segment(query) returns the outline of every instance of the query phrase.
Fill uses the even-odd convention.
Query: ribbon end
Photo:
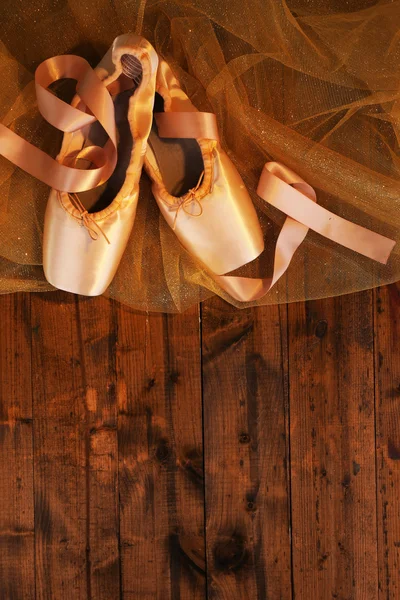
[[[387,242],[385,246],[386,247],[382,247],[382,256],[378,256],[374,259],[376,260],[380,263],[384,265],[386,265],[388,262],[393,250],[397,243],[397,242],[393,240],[387,239]]]

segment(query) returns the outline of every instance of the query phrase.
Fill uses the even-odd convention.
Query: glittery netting
[[[61,134],[45,123],[37,112],[33,79],[34,68],[44,59],[63,53],[81,54],[95,67],[117,35],[132,30],[146,37],[170,65],[197,109],[217,114],[222,144],[239,170],[258,210],[266,241],[266,253],[240,273],[263,277],[270,271],[274,245],[285,216],[259,200],[255,191],[264,162],[276,159],[290,167],[316,189],[319,203],[345,218],[399,241],[400,168],[399,151],[400,119],[400,2],[355,1],[347,4],[333,0],[256,0],[122,1],[98,0],[94,3],[70,1],[34,0],[28,3],[3,3],[0,9],[2,32],[0,47],[1,86],[0,99],[1,122],[55,157],[61,142]],[[236,304],[183,249],[158,212],[147,176],[143,173],[136,223],[123,259],[107,295],[138,309],[172,312],[181,311],[215,293]],[[43,219],[49,189],[0,157],[0,292],[51,290],[41,268]],[[400,278],[400,250],[397,244],[387,266],[382,266],[309,232],[287,273],[261,302],[267,304],[332,296],[392,282]],[[72,98],[73,90],[67,81],[59,83],[55,91],[64,98]]]

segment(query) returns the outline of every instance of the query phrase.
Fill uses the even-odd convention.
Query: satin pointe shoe
[[[152,191],[162,214],[184,247],[199,261],[215,274],[224,274],[256,258],[264,249],[263,235],[253,203],[237,170],[220,145],[215,115],[198,111],[183,91],[167,63],[161,60],[157,72],[154,123],[148,142],[144,166],[152,181]]]
[[[257,191],[260,198],[283,212],[287,217],[276,242],[273,271],[269,277],[253,278],[230,275],[231,271],[243,266],[258,257],[265,247],[258,218],[250,197],[236,169],[220,145],[215,114],[198,112],[182,89],[167,63],[160,60],[157,74],[154,122],[148,144],[144,166],[152,181],[153,194],[164,217],[188,252],[210,271],[217,284],[238,302],[254,301],[266,295],[286,271],[295,253],[311,228],[323,236],[379,262],[385,264],[394,246],[394,241],[348,221],[318,205],[315,190],[292,170],[280,163],[272,162],[266,164],[261,175]]]
[[[62,146],[58,157],[54,159],[0,123],[0,154],[52,188],[45,213],[43,248],[43,265],[46,278],[54,287],[67,291],[90,296],[102,294],[113,279],[133,227],[138,199],[139,183],[148,136],[151,129],[158,58],[154,49],[145,39],[133,34],[125,34],[115,39],[113,45],[95,70],[81,57],[72,55],[55,56],[41,63],[35,73],[35,86],[38,108],[44,118],[53,126],[64,132]],[[77,80],[76,95],[70,105],[48,90],[50,84],[65,77]]]
[[[144,39],[135,35],[127,34],[117,38],[109,51],[94,72],[112,97],[115,119],[115,128],[118,133],[117,158],[113,172],[107,182],[94,189],[77,194],[51,189],[45,216],[43,250],[43,265],[46,278],[53,286],[63,290],[89,296],[101,295],[113,280],[133,227],[138,201],[139,183],[147,141],[151,126],[158,58],[152,46]],[[87,157],[87,148],[104,143],[104,131],[96,122],[71,133],[66,133],[57,160],[64,165],[87,168],[89,160],[94,163],[97,156]],[[78,93],[71,105],[82,111],[85,107],[78,88]],[[112,147],[112,138],[107,144]]]

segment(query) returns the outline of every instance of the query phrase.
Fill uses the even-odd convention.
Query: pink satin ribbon
[[[385,265],[396,242],[365,228],[346,220],[317,204],[314,197],[310,198],[308,191],[312,189],[304,181],[299,185],[300,178],[291,170],[278,163],[272,162],[266,164],[261,175],[257,191],[260,197],[286,214],[314,231],[335,242]]]
[[[257,192],[262,199],[288,215],[278,237],[275,249],[273,273],[270,278],[250,278],[225,275],[219,276],[214,274],[214,278],[224,290],[237,300],[244,302],[254,301],[267,294],[287,269],[296,251],[306,237],[309,229],[316,231],[325,237],[385,265],[396,242],[372,231],[345,220],[317,204],[315,190],[292,170],[277,162],[270,162],[265,165],[259,181]]]
[[[155,113],[155,118],[158,129],[158,133],[160,137],[173,138],[214,139],[219,141],[219,136],[216,115],[212,113],[193,111],[191,112],[171,112]]]
[[[0,154],[19,167],[56,190],[68,192],[82,192],[98,186],[105,182],[113,172],[117,161],[117,144],[113,101],[107,89],[87,62],[82,57],[71,55],[63,55],[48,59],[39,65],[35,73],[35,83],[38,107],[43,117],[56,128],[64,132],[74,132],[98,120],[110,138],[103,148],[96,146],[87,147],[78,155],[94,164],[97,168],[82,170],[61,164],[39,149],[20,137],[0,123]],[[50,84],[62,78],[77,79],[77,93],[85,106],[92,114],[87,113],[64,102],[47,89]]]

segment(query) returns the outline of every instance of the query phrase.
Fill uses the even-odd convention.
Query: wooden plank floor
[[[393,286],[334,299],[238,311],[217,297],[181,315],[141,314],[105,298],[81,299],[62,293],[0,296],[0,600],[120,600],[199,600],[204,598],[230,600],[399,600],[400,591],[400,286]]]

